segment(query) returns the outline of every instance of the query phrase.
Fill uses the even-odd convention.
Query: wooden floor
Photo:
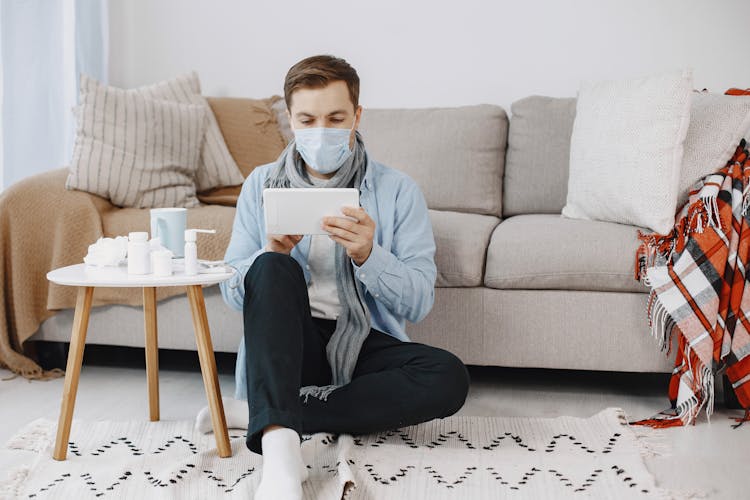
[[[588,416],[610,406],[622,407],[632,419],[647,417],[666,406],[667,375],[471,367],[472,385],[469,397],[460,414],[482,416]],[[662,487],[686,491],[697,489],[707,492],[707,498],[749,498],[748,459],[750,455],[750,422],[735,430],[730,427],[729,415],[739,415],[740,411],[724,409],[721,397],[717,397],[715,412],[709,424],[703,414],[695,427],[666,429],[667,441],[672,449],[672,456],[648,458],[646,462]],[[115,351],[99,357],[109,359],[103,363],[91,364],[85,361],[80,380],[74,418],[124,420],[149,418],[146,375],[141,362],[131,362],[132,351]],[[42,382],[17,379],[0,382],[0,447],[18,428],[39,416],[57,420],[63,386],[62,380]],[[193,353],[184,355],[176,362],[166,363],[161,359],[160,381],[161,419],[191,419],[206,402],[202,379]],[[234,389],[231,358],[219,363],[221,389],[224,396],[232,396]],[[8,452],[0,448],[0,476],[4,476],[6,469],[13,466]],[[11,373],[0,369],[0,379],[8,377]]]

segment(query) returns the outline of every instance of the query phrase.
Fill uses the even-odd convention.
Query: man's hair
[[[343,59],[328,55],[317,55],[303,59],[291,67],[286,76],[284,86],[284,95],[287,108],[291,109],[291,99],[293,92],[301,88],[322,88],[335,81],[344,81],[347,85],[351,101],[355,108],[358,106],[359,92],[359,78],[356,70]]]

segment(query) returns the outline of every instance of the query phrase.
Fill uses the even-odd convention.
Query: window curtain
[[[0,0],[0,190],[28,176],[69,165],[76,130],[72,109],[77,104],[79,75],[82,71],[106,84],[108,71],[108,0]]]

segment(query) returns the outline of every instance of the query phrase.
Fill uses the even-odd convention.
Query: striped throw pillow
[[[194,177],[199,165],[201,146],[205,133],[209,109],[202,97],[196,96],[197,104],[187,104],[147,98],[140,93],[102,86],[96,86],[83,93],[75,112],[77,120],[77,133],[66,188],[86,191],[108,199],[116,206],[141,208],[158,207],[193,207],[199,204],[196,195]]]
[[[200,163],[195,176],[196,191],[200,192],[218,187],[239,185],[243,183],[244,177],[232,156],[227,146],[216,119],[209,108],[205,140],[201,145]],[[200,82],[197,73],[193,72],[165,81],[124,91],[139,94],[148,98],[165,100],[189,104],[194,103],[195,96],[200,96],[201,92]],[[81,94],[105,86],[87,75],[81,75],[80,90]]]

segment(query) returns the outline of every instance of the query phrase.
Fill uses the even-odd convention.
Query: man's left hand
[[[331,239],[345,247],[348,255],[358,266],[362,266],[371,253],[376,225],[374,220],[360,207],[342,207],[342,213],[356,220],[340,217],[327,217],[323,218],[322,228],[329,233]]]

